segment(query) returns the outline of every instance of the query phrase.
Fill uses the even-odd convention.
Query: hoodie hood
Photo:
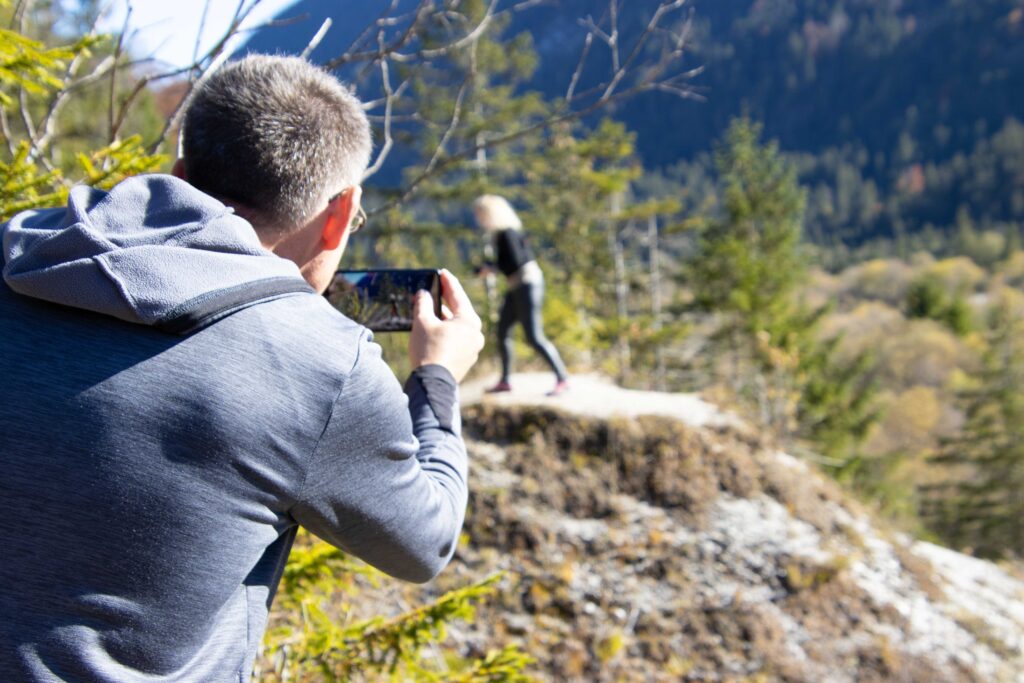
[[[2,227],[3,279],[12,290],[26,296],[116,317],[126,321],[183,331],[182,320],[191,328],[262,300],[296,292],[312,292],[295,264],[263,249],[251,225],[226,206],[174,176],[154,174],[129,178],[108,192],[80,185],[71,190],[66,208],[21,212]]]

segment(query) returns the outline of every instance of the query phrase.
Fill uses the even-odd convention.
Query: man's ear
[[[171,171],[171,175],[182,180],[187,180],[186,176],[184,160],[182,158],[178,158],[173,165]]]
[[[346,189],[330,202],[327,209],[327,217],[321,234],[325,249],[330,250],[336,249],[340,245],[354,218],[358,209],[361,196],[361,189],[358,185]]]

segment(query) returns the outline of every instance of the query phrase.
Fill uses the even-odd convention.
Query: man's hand
[[[441,283],[444,321],[435,317],[432,296],[426,291],[418,292],[415,300],[412,327],[409,344],[409,357],[413,368],[431,364],[438,364],[449,370],[459,383],[475,362],[484,344],[481,321],[459,281],[448,270],[441,270]]]

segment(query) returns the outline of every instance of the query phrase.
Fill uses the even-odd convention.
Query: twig
[[[10,128],[10,123],[7,117],[6,110],[0,106],[0,132],[3,136],[10,154],[13,158],[16,152],[16,146],[14,145],[12,132]]]
[[[338,57],[327,62],[324,67],[330,72],[352,62],[373,61],[395,56],[400,49],[412,41],[416,34],[416,30],[429,13],[432,3],[428,0],[422,0],[413,14],[413,18],[401,35],[387,47],[378,47],[376,51],[355,52],[354,49],[358,47],[358,43],[354,43],[351,49]],[[378,44],[384,31],[387,26],[396,24],[395,20],[387,18],[386,14],[374,23],[363,35],[373,28],[377,28]]]
[[[115,111],[117,80],[118,68],[117,70],[116,65],[122,53],[124,37],[127,31],[132,12],[132,7],[129,3],[123,25],[116,44],[113,56],[113,62],[115,67],[110,70],[110,82],[108,108],[108,144],[112,144],[116,140],[117,132],[120,127],[120,117],[115,118]]]
[[[390,72],[387,60],[380,60],[380,66],[382,83],[385,90],[384,135],[384,142],[375,162],[363,173],[363,179],[367,178],[378,172],[393,146],[392,131],[392,110],[395,97],[390,83]]]
[[[311,54],[320,44],[332,25],[332,19],[328,16],[324,21],[321,26],[311,39],[303,50],[300,55],[302,59],[308,59]]]
[[[30,144],[30,158],[42,160],[46,163],[37,143],[37,131],[29,111],[28,94],[24,86],[19,84],[18,92],[19,104],[19,116],[24,127]],[[20,1],[14,13],[18,33],[25,34],[25,18],[32,4],[31,0]],[[49,166],[46,170],[52,170]]]
[[[552,117],[499,137],[491,138],[463,149],[417,175],[400,194],[379,207],[377,211],[383,211],[404,202],[414,195],[421,184],[437,173],[461,161],[471,158],[481,149],[496,147],[507,144],[538,131],[557,126],[559,124],[583,118],[611,102],[625,98],[655,87],[645,85],[626,90],[597,101],[581,109]]]
[[[566,103],[572,102],[575,89],[582,75],[582,72],[593,41],[594,33],[588,31],[584,41],[584,46],[581,51],[579,61],[571,79],[564,99]]]
[[[471,45],[474,52],[480,37],[492,21],[498,0],[491,0],[484,15],[475,28],[462,38],[441,48],[420,51],[419,56],[430,59],[442,56],[465,45]]]
[[[57,117],[72,92],[83,84],[99,80],[105,77],[107,70],[116,66],[116,60],[109,56],[103,59],[88,76],[75,81],[78,70],[85,62],[84,53],[77,53],[69,64],[62,80],[64,84],[54,95],[50,102],[46,112],[39,124],[39,128],[43,131],[38,140],[39,148],[45,153],[56,134]],[[98,35],[98,26],[99,20],[105,9],[96,15],[87,35],[90,39]]]
[[[180,119],[190,95],[197,85],[214,72],[230,56],[225,47],[239,31],[241,25],[261,0],[253,0],[251,5],[246,6],[246,0],[240,0],[228,28],[206,54],[188,66],[169,73],[193,73],[188,89],[171,114],[160,132],[148,148],[147,152],[154,155],[164,143],[169,132],[180,123]],[[135,92],[140,92],[141,88],[137,85]],[[201,65],[209,60],[205,69]]]
[[[466,93],[472,80],[473,74],[469,74],[463,81],[457,94],[453,107],[452,116],[446,129],[438,143],[430,160],[424,169],[424,173],[430,173],[439,161],[445,147],[451,138],[458,125],[461,120],[462,108]]]

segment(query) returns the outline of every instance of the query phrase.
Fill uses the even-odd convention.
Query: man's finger
[[[442,304],[442,310],[441,308],[442,316],[442,320],[450,320],[455,316],[451,310],[446,304]]]
[[[413,316],[421,322],[425,324],[431,323],[438,320],[434,312],[433,298],[429,292],[425,290],[421,290],[416,293],[413,309]]]
[[[452,313],[456,317],[467,312],[474,312],[469,298],[458,279],[446,269],[441,270],[442,290],[443,301],[448,305]]]

